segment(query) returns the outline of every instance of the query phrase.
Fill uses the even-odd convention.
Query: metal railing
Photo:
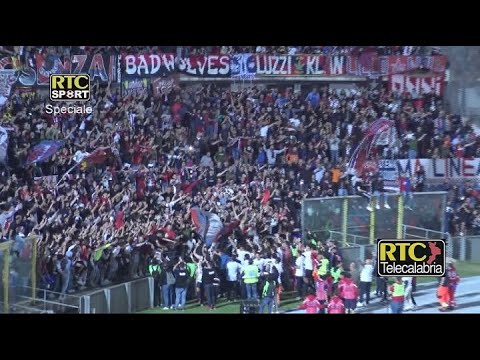
[[[302,201],[301,220],[303,234],[309,231],[321,234],[322,240],[329,235],[329,231],[336,231],[344,236],[340,240],[343,246],[352,241],[348,239],[348,234],[369,237],[369,244],[374,244],[377,238],[402,238],[402,231],[405,224],[432,229],[440,231],[445,229],[444,210],[446,206],[446,192],[422,192],[413,194],[413,200],[408,198],[409,204],[408,211],[404,210],[404,197],[397,193],[387,195],[390,208],[386,210],[376,208],[377,199],[372,198],[369,203],[367,199],[359,196],[342,196],[326,198],[308,198]],[[359,236],[355,242],[364,240]],[[371,211],[366,210],[369,204]],[[355,226],[361,230],[354,229]],[[336,239],[339,234],[335,234]]]
[[[414,237],[412,238],[429,239],[448,239],[449,234],[447,233],[429,229],[418,227],[407,225],[403,225],[403,238],[407,238],[407,236]],[[417,231],[417,234],[413,233]]]
[[[342,242],[346,239],[345,245],[347,246],[356,245],[365,245],[369,244],[370,239],[366,236],[359,235],[347,233],[344,237],[344,233],[340,231],[336,231],[330,230],[329,233],[329,240],[334,241]]]
[[[65,294],[45,289],[34,289],[29,286],[16,286],[10,288],[9,311],[11,313],[81,313],[82,300],[80,296]],[[35,296],[30,295],[35,292]]]
[[[453,248],[453,253],[452,257],[462,261],[467,261],[480,263],[480,236],[452,236],[449,240]]]
[[[105,288],[82,296],[82,302],[81,313],[134,313],[151,308],[153,307],[154,285],[154,281],[152,277],[143,278]]]
[[[372,258],[376,248],[376,245],[358,245],[352,244],[352,245],[345,247],[340,248],[343,260],[344,266],[348,266],[349,263],[353,262],[357,263],[359,261],[364,261],[368,258]]]
[[[407,239],[445,239],[447,247],[447,256],[463,261],[480,262],[480,236],[452,236],[446,232],[441,232],[429,229],[405,225],[403,227],[403,237]]]
[[[446,242],[446,250],[447,254],[446,255],[450,257],[454,257],[454,244],[451,237],[449,233],[418,227],[407,225],[403,225],[402,232],[402,237],[405,239],[444,239]]]
[[[446,239],[447,249],[447,256],[462,261],[480,263],[480,236],[457,236],[453,237],[446,233],[442,236],[436,235],[436,231],[427,229],[417,228],[417,230],[424,230],[424,236],[413,234],[407,232],[405,238],[410,239],[432,239],[439,238]],[[352,243],[340,248],[345,261],[364,260],[372,256],[375,251],[376,245],[368,245],[354,244]]]
[[[154,287],[154,281],[152,277],[145,277],[136,280],[108,287],[82,295],[77,295],[65,294],[45,289],[34,289],[28,286],[20,286],[10,287],[9,301],[6,305],[0,300],[0,305],[4,305],[8,307],[6,312],[15,313],[136,313],[153,307]],[[31,296],[32,292],[36,295]]]

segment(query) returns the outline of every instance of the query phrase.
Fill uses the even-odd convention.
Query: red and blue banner
[[[207,246],[211,246],[213,242],[215,242],[221,234],[223,229],[223,224],[221,220],[218,215],[202,210],[198,207],[193,207],[191,210],[191,217],[195,227],[195,231],[198,235],[202,237]]]
[[[60,140],[44,140],[35,146],[29,154],[27,158],[26,164],[29,165],[35,163],[42,162],[48,159],[52,156],[64,145],[64,141]]]

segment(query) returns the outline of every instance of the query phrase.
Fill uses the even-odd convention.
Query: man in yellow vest
[[[247,299],[258,299],[257,289],[257,285],[260,273],[257,266],[253,264],[253,259],[250,259],[248,265],[245,266],[243,270],[243,280],[246,286]]]
[[[161,286],[160,282],[161,268],[157,260],[153,260],[150,264],[148,268],[149,275],[153,277],[154,281],[154,307],[160,307],[161,303],[161,295],[160,297]]]
[[[401,278],[402,277],[396,277],[395,281],[389,288],[389,292],[392,297],[390,305],[391,307],[391,312],[394,314],[402,314],[404,306],[405,290],[405,285]]]
[[[262,301],[260,307],[260,313],[263,313],[265,308],[267,308],[268,312],[269,313],[273,313],[274,297],[275,297],[276,287],[276,280],[266,278],[264,286],[263,284],[262,295]]]
[[[329,260],[322,254],[318,254],[317,257],[317,261],[318,265],[317,266],[318,270],[317,272],[318,276],[326,276],[329,268]]]

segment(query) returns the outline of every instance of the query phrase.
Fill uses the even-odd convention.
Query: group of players
[[[359,288],[349,272],[341,272],[340,279],[337,284],[332,282],[333,277],[331,273],[324,274],[322,264],[317,262],[317,269],[313,272],[314,284],[314,290],[309,293],[299,307],[301,309],[305,309],[307,314],[316,314],[320,313],[337,314],[355,314],[356,306],[362,303],[357,303],[359,296]],[[382,289],[378,281],[377,284],[376,294],[383,297],[382,304],[388,304],[387,297],[390,296],[389,309],[389,313],[399,314],[409,310],[416,311],[417,305],[414,296],[416,289],[416,277],[396,277],[386,289]],[[437,295],[440,305],[438,310],[442,312],[454,310],[456,306],[455,294],[460,278],[456,269],[453,259],[447,259],[447,270],[444,276],[439,279],[439,285],[437,291]],[[366,260],[363,271],[372,272],[373,268],[371,264],[371,260]],[[388,279],[383,279],[386,286]]]

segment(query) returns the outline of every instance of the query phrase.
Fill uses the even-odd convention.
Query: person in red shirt
[[[134,146],[133,145],[133,150],[132,163],[136,165],[138,165],[141,163],[142,157],[140,141],[138,140],[136,140]]]
[[[316,293],[316,298],[322,306],[320,313],[325,313],[325,309],[328,298],[328,285],[326,281],[326,276],[324,275],[319,276],[318,277],[317,272],[314,272],[315,283]]]
[[[122,206],[118,212],[117,212],[114,223],[114,227],[116,230],[121,229],[124,225],[124,210]]]
[[[138,172],[136,175],[136,191],[137,199],[141,201],[142,200],[144,199],[146,185],[145,180],[145,174],[142,172]]]
[[[318,300],[317,301],[316,297],[314,293],[310,293],[299,307],[301,309],[305,309],[307,314],[318,314],[322,308],[322,306]]]
[[[463,158],[464,156],[464,152],[465,148],[463,144],[461,143],[456,145],[455,156],[458,158]]]
[[[345,312],[345,307],[343,302],[341,298],[335,295],[335,296],[332,297],[328,305],[328,314],[344,314]]]
[[[356,304],[358,296],[358,288],[356,284],[352,281],[350,273],[344,273],[343,277],[340,281],[338,287],[338,291],[339,297],[341,297],[344,301],[346,313],[355,313]]]
[[[453,310],[456,306],[455,295],[456,289],[460,280],[460,278],[457,272],[456,268],[454,264],[454,260],[450,258],[447,258],[447,274],[449,281],[448,281],[449,303],[449,308]]]
[[[440,304],[439,311],[446,311],[451,309],[450,306],[450,300],[451,302],[449,287],[449,278],[448,273],[441,277],[440,277],[439,281],[439,285],[437,289],[437,297]]]
[[[173,231],[172,226],[173,225],[169,224],[164,228],[160,230],[163,234],[162,238],[164,239],[162,240],[168,241],[170,242],[175,240],[176,236],[176,233]]]

